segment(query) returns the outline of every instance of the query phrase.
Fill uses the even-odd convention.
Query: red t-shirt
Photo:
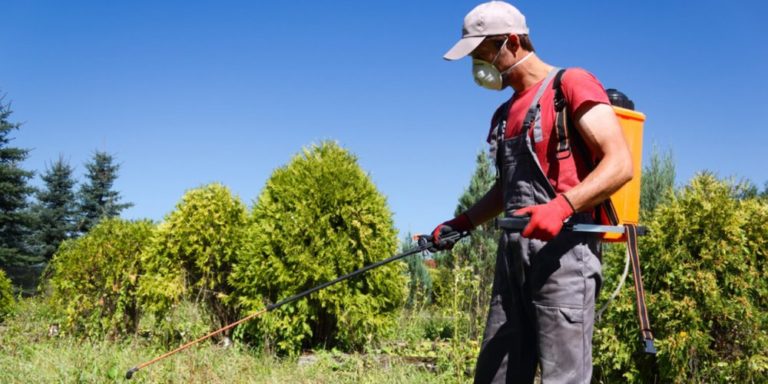
[[[577,185],[591,170],[583,158],[582,153],[571,138],[572,155],[560,160],[556,157],[557,136],[554,132],[555,111],[554,106],[554,91],[551,81],[539,101],[541,108],[542,141],[535,142],[533,132],[533,125],[529,130],[531,141],[534,145],[534,149],[543,170],[556,192],[561,193],[567,191]],[[610,104],[608,97],[602,85],[591,73],[579,68],[571,68],[566,71],[561,80],[561,85],[567,104],[569,116],[573,117],[576,110],[587,102]],[[505,138],[510,138],[522,133],[522,124],[532,100],[541,85],[541,81],[513,95],[507,122]],[[497,110],[491,122],[491,133],[494,128],[499,117],[499,110]],[[489,143],[491,138],[489,133]]]

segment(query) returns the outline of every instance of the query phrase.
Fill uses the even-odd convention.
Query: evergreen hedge
[[[237,314],[233,307],[227,304],[232,289],[227,280],[237,256],[242,250],[245,232],[248,225],[247,209],[241,200],[233,195],[227,187],[216,182],[187,192],[177,206],[158,227],[157,232],[142,260],[146,272],[140,283],[144,308],[160,322],[167,318],[174,318],[174,313],[184,300],[203,305],[206,312],[211,314],[215,323],[223,325],[235,320]],[[181,333],[171,324],[165,324],[166,330]]]
[[[622,294],[606,313],[595,334],[595,381],[603,383],[688,382],[722,382],[761,383],[768,382],[768,254],[768,202],[757,199],[739,199],[739,190],[733,183],[715,178],[712,174],[704,173],[693,179],[690,184],[672,196],[652,213],[647,224],[651,233],[639,241],[648,309],[659,352],[655,360],[641,352],[632,285],[629,280]],[[608,276],[616,276],[623,265],[623,253],[614,252],[605,256],[610,268],[605,271]]]
[[[50,275],[51,299],[55,307],[62,312],[63,320],[62,331],[75,334],[96,337],[106,336],[113,337],[136,332],[140,318],[140,310],[137,293],[139,276],[142,272],[141,265],[141,255],[155,227],[150,221],[127,221],[119,219],[105,219],[83,237],[65,241],[54,255],[46,273]]]
[[[287,165],[276,170],[268,181],[254,208],[248,250],[241,259],[231,279],[237,300],[245,315],[290,296],[390,256],[397,251],[397,240],[392,218],[384,197],[376,189],[369,176],[362,171],[353,155],[334,143],[325,142],[304,150]],[[246,325],[241,331],[246,338],[253,340],[267,349],[285,353],[296,353],[303,347],[321,346],[348,349],[359,348],[385,331],[391,323],[393,312],[402,306],[406,292],[404,263],[392,263],[354,279],[315,293],[307,298],[274,311]]]

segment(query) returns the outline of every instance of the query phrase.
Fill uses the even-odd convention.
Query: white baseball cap
[[[447,60],[457,60],[469,54],[483,41],[486,36],[516,34],[528,34],[528,28],[526,24],[525,16],[515,7],[503,1],[491,1],[477,6],[468,13],[465,17],[462,32],[462,38],[443,56]]]

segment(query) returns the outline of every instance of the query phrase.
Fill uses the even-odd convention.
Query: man
[[[441,224],[433,231],[434,240],[442,250],[454,245],[440,240],[440,236],[455,231],[467,231],[503,213],[507,216],[529,216],[529,223],[520,233],[506,232],[500,240],[490,307],[481,350],[477,360],[475,383],[533,382],[538,363],[544,383],[590,383],[592,368],[592,341],[595,299],[601,284],[598,235],[561,231],[565,221],[587,223],[596,221],[595,208],[632,178],[632,159],[617,119],[602,86],[595,77],[582,69],[572,68],[557,76],[558,70],[537,57],[528,34],[525,17],[512,5],[497,0],[477,6],[465,17],[461,40],[444,55],[448,61],[471,55],[475,82],[487,88],[501,90],[510,86],[515,94],[494,113],[488,142],[495,147],[499,178],[485,196],[459,216]],[[576,127],[568,131],[556,129],[555,117],[564,116]],[[564,97],[565,107],[556,109],[557,88]]]

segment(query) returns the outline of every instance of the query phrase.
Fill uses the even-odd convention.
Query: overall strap
[[[529,107],[523,122],[523,129],[526,130],[535,119],[540,107],[539,102],[548,85],[557,73],[558,68],[555,68],[550,71],[542,82]],[[511,98],[503,103],[500,109],[499,119],[496,125],[496,141],[501,142],[504,137],[506,129],[506,123],[508,119],[510,105],[512,100]]]
[[[498,172],[500,161],[499,157],[501,154],[500,149],[504,140],[509,112],[513,96],[500,106],[498,119],[491,135],[491,141],[490,156],[496,163]],[[523,122],[523,132],[527,135],[530,126],[539,114],[540,106],[539,102],[544,92],[551,81],[557,73],[558,68],[555,68],[550,71],[542,82],[529,107],[525,118]],[[500,175],[499,171],[496,176]]]
[[[559,68],[552,68],[542,82],[537,91],[529,107],[523,122],[523,132],[527,135],[528,130],[533,123],[540,112],[540,104],[539,102],[543,94],[558,72]]]

